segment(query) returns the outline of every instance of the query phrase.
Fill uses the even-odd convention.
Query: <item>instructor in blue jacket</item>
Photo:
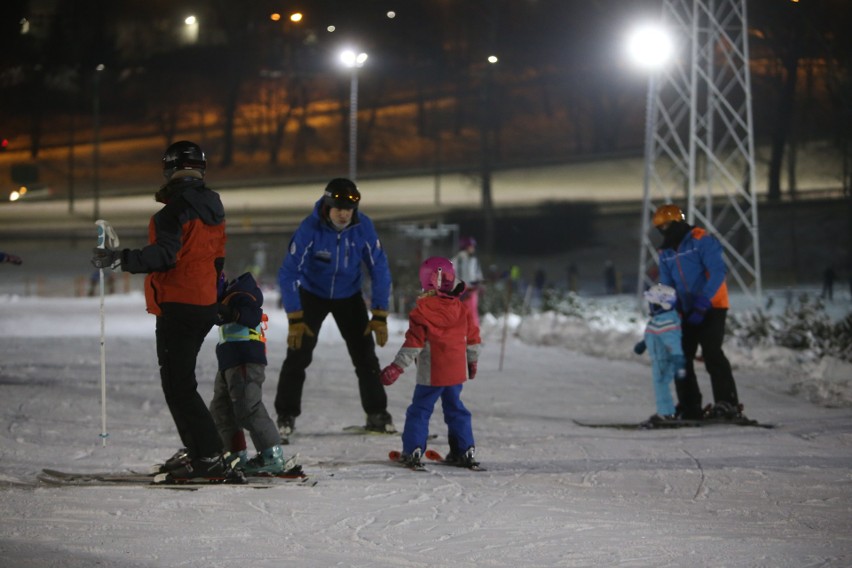
[[[387,340],[387,319],[391,280],[387,258],[371,220],[359,211],[360,193],[353,181],[345,178],[335,178],[329,182],[321,199],[317,201],[311,215],[304,219],[293,236],[278,275],[283,304],[288,316],[288,351],[280,373],[275,404],[278,428],[284,443],[288,443],[297,417],[301,414],[302,390],[321,326],[327,315],[331,313],[345,342],[357,376],[362,406],[366,414],[366,429],[384,433],[396,433],[391,416],[387,411],[387,396],[379,379],[380,367],[375,351],[375,343],[383,347]],[[362,264],[367,268],[371,282],[370,320],[362,291]]]

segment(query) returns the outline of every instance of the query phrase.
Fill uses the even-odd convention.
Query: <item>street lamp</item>
[[[100,75],[106,67],[102,64],[98,64],[95,68],[93,79],[93,147],[92,156],[93,178],[93,188],[94,218],[98,219],[100,216],[99,206],[100,208],[100,172],[99,174],[100,163]]]
[[[626,44],[627,55],[634,65],[648,74],[648,85],[646,101],[646,116],[644,150],[643,203],[648,204],[654,155],[654,133],[656,119],[654,103],[658,86],[659,75],[674,56],[674,43],[669,31],[659,24],[647,23],[636,27],[628,34]],[[640,307],[644,309],[642,298],[646,277],[645,254],[646,246],[650,246],[647,235],[650,229],[649,216],[643,205],[640,240],[640,254],[637,287]]]
[[[363,52],[357,52],[351,49],[347,49],[340,53],[340,60],[343,65],[351,70],[350,97],[349,159],[349,176],[353,183],[356,179],[357,149],[357,116],[358,94],[358,79],[357,70],[363,66],[369,56]]]

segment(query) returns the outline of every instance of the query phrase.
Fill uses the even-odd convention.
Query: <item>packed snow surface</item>
[[[106,446],[102,444],[99,299],[0,297],[0,406],[2,451],[0,463],[0,567],[298,567],[678,566],[792,567],[852,565],[852,412],[848,363],[807,361],[783,349],[751,352],[728,348],[747,416],[776,425],[774,429],[722,426],[662,431],[631,431],[583,428],[571,420],[637,422],[654,413],[648,358],[632,355],[631,345],[641,337],[642,317],[617,318],[610,309],[590,324],[551,314],[509,318],[483,318],[484,347],[476,379],[465,386],[463,398],[472,412],[479,459],[489,471],[475,472],[427,464],[428,473],[416,473],[391,464],[386,455],[401,446],[397,436],[362,436],[343,433],[344,426],[364,423],[354,373],[333,320],[326,321],[305,388],[302,415],[288,452],[297,453],[316,486],[248,487],[207,487],[191,492],[132,487],[48,487],[35,480],[42,468],[84,472],[144,468],[171,455],[180,445],[160,390],[154,340],[154,318],[145,313],[142,296],[134,294],[106,298]],[[270,410],[285,349],[286,317],[269,296],[269,356],[265,400]],[[390,411],[401,429],[414,382],[409,370],[388,391]],[[198,360],[199,391],[209,401],[215,371],[214,338],[211,334]],[[405,319],[391,318],[391,342],[378,352],[383,365],[389,363],[402,341]],[[446,452],[446,434],[439,405],[431,423],[436,451]],[[708,378],[702,369],[699,378],[706,402],[713,402]]]

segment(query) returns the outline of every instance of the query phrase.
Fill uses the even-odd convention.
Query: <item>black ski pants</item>
[[[304,323],[315,333],[314,337],[304,336],[299,350],[288,349],[279,377],[275,406],[278,417],[287,416],[295,417],[301,415],[301,402],[307,367],[311,364],[322,324],[328,314],[332,315],[344,340],[357,377],[362,407],[367,414],[372,414],[387,411],[387,395],[379,379],[380,369],[372,333],[364,335],[370,318],[361,293],[345,299],[324,299],[302,290],[300,294]]]
[[[710,377],[715,403],[726,402],[736,407],[739,403],[736,387],[730,364],[722,349],[727,309],[711,308],[707,313],[702,323],[696,326],[690,325],[684,320],[682,328],[682,345],[686,361],[686,371],[687,375],[684,379],[674,381],[681,410],[685,418],[701,418],[702,397],[698,384],[694,366],[695,357],[700,344],[705,367]]]
[[[166,402],[174,420],[181,440],[192,458],[208,457],[221,453],[222,443],[209,409],[197,390],[198,385],[195,373],[197,357],[204,340],[217,319],[217,305],[203,306],[175,303],[165,303],[161,305],[162,313],[156,320],[156,346],[162,386]]]

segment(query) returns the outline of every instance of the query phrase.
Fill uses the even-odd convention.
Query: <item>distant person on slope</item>
[[[380,368],[374,345],[384,346],[388,338],[387,324],[391,279],[387,258],[371,219],[359,210],[361,195],[353,181],[345,178],[335,178],[328,183],[321,198],[316,202],[312,213],[302,221],[292,238],[278,275],[283,305],[289,320],[287,353],[280,374],[275,402],[279,432],[286,443],[294,428],[295,420],[301,413],[301,402],[307,367],[311,364],[322,322],[331,314],[345,342],[357,376],[362,408],[366,413],[366,429],[381,433],[395,433],[396,429],[387,410],[387,395],[379,379]],[[368,315],[362,289],[362,264],[370,274],[372,320]]]
[[[470,311],[474,319],[474,323],[479,327],[479,312],[478,303],[481,284],[483,280],[483,275],[479,261],[476,255],[477,241],[473,236],[463,236],[459,242],[459,251],[451,260],[457,278],[465,283],[466,287],[461,299]]]
[[[16,265],[21,265],[24,261],[18,256],[10,253],[0,252],[0,263],[8,263]]]
[[[687,224],[682,209],[672,204],[659,206],[653,217],[653,224],[664,238],[659,251],[659,279],[661,284],[672,287],[676,290],[680,309],[684,317],[682,342],[686,363],[686,378],[675,382],[679,401],[678,415],[685,419],[699,419],[709,417],[734,419],[743,416],[730,364],[722,349],[729,301],[726,280],[727,269],[723,259],[721,243],[705,230]],[[700,344],[705,365],[710,376],[715,405],[702,410],[702,398],[694,368],[695,355]]]
[[[225,213],[219,195],[205,185],[206,156],[198,145],[188,141],[179,141],[168,147],[163,155],[162,168],[166,183],[155,193],[155,199],[164,206],[151,217],[149,225],[149,244],[141,249],[116,250],[95,248],[92,263],[97,268],[117,268],[130,273],[145,273],[145,294],[147,311],[156,316],[156,349],[163,392],[185,450],[180,450],[159,469],[167,482],[179,478],[222,478],[235,482],[243,481],[242,475],[232,469],[229,456],[223,456],[221,441],[209,409],[198,392],[195,371],[198,354],[205,338],[218,319],[217,287],[225,258]]]
[[[643,339],[634,346],[634,352],[640,356],[647,350],[652,363],[652,375],[656,406],[656,413],[640,425],[645,428],[653,428],[663,426],[668,422],[677,421],[676,410],[671,391],[671,385],[674,380],[682,380],[686,377],[685,362],[682,345],[681,317],[675,309],[677,298],[674,288],[660,284],[656,284],[642,294],[650,306],[651,317],[646,327]]]

